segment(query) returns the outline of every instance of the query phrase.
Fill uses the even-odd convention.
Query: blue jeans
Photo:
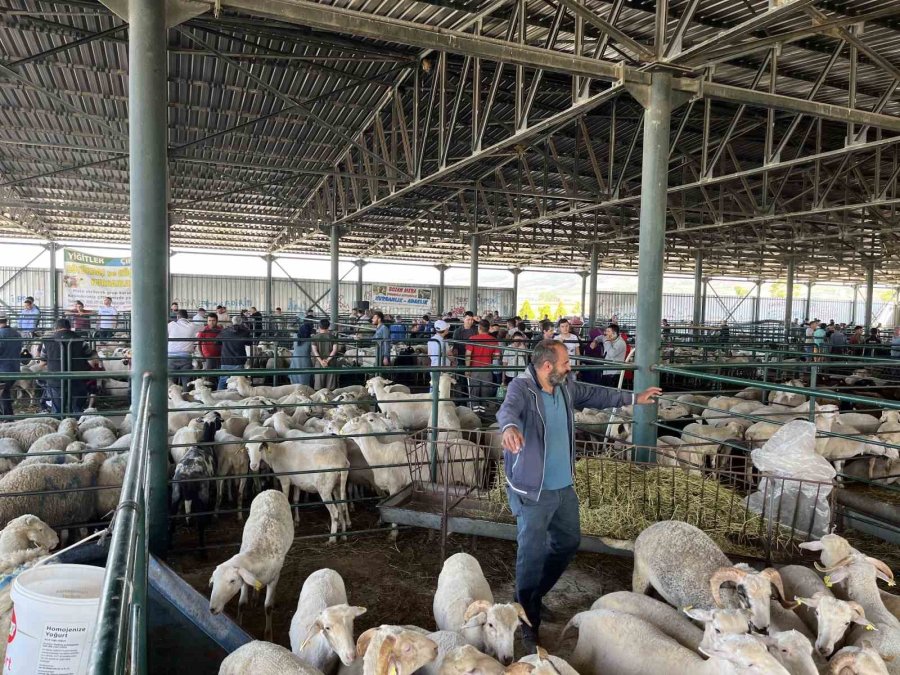
[[[512,513],[517,518],[516,599],[523,607],[536,632],[540,624],[541,600],[555,585],[578,550],[581,537],[578,499],[573,486],[557,490],[543,490],[537,502],[522,498],[508,487],[507,492]]]
[[[312,368],[311,351],[311,344],[307,339],[299,344],[295,343],[290,364],[291,369],[302,368]],[[303,374],[290,374],[289,379],[291,384],[297,384],[311,386],[313,377],[312,373],[307,373]]]
[[[219,376],[217,390],[222,390],[226,389],[228,376]],[[243,369],[243,365],[223,365],[225,364],[219,366],[219,369],[224,370],[238,370]]]

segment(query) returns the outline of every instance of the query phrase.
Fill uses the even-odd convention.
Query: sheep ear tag
[[[259,591],[263,588],[264,584],[252,574],[244,568],[240,567],[239,566],[238,571],[239,575],[243,581],[247,584],[251,586],[257,591]]]

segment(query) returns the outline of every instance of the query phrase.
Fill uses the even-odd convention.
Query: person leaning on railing
[[[79,334],[71,330],[71,322],[67,319],[63,318],[56,321],[56,330],[44,338],[42,345],[40,359],[47,362],[48,373],[63,373],[85,371],[89,369],[87,362],[91,352],[90,348],[81,338]],[[46,388],[54,414],[73,413],[77,414],[83,412],[86,395],[86,380],[71,379],[64,384],[61,380],[48,378]],[[63,386],[70,392],[66,401],[63,396]]]
[[[218,323],[218,319],[215,313],[206,315],[206,326],[199,331],[196,336],[198,341],[201,354],[204,358],[204,362],[203,366],[204,370],[216,370],[220,368],[221,358],[222,344],[219,339],[222,328]]]
[[[4,374],[11,373],[18,373],[20,369],[21,352],[23,342],[21,336],[17,330],[9,326],[7,317],[0,315],[0,373]],[[14,377],[0,382],[0,415],[9,416],[13,415],[11,391],[15,381]]]
[[[232,325],[223,330],[219,336],[222,343],[221,350],[221,370],[241,370],[246,365],[248,349],[253,345],[250,333],[240,315],[235,315],[231,320]],[[220,376],[217,389],[222,390],[226,388],[228,376]]]
[[[39,328],[41,315],[41,310],[34,304],[34,300],[31,296],[27,296],[23,302],[23,309],[19,312],[17,321],[19,330],[23,338],[30,338],[34,337],[34,332]]]

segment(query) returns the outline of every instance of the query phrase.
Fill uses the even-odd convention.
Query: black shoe
[[[535,653],[539,644],[538,630],[523,624],[521,627],[521,640],[526,655],[533,654]]]

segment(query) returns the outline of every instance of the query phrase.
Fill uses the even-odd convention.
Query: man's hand
[[[388,366],[390,365],[390,361],[389,357],[384,357],[382,361],[382,365],[384,366]]]
[[[502,447],[514,454],[518,454],[524,446],[524,437],[517,427],[509,427],[503,432],[502,439]]]
[[[662,389],[658,387],[650,387],[635,395],[634,403],[638,405],[656,402],[656,398],[662,393]]]

